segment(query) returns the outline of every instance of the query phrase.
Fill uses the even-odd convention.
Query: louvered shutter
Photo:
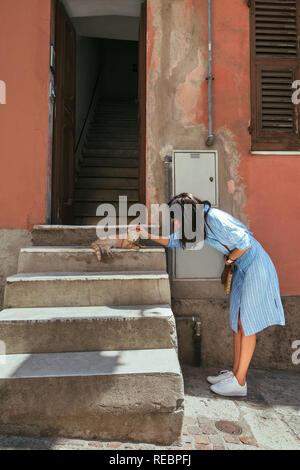
[[[292,87],[292,83],[299,78],[299,25],[300,0],[251,0],[251,78],[252,150],[300,150],[299,125],[299,106],[292,103],[292,95],[295,90]]]

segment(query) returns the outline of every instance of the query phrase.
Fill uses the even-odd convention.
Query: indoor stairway
[[[99,100],[95,110],[94,115],[88,130],[81,156],[79,169],[77,173],[75,189],[75,223],[79,225],[92,225],[97,223],[100,219],[96,217],[96,209],[100,203],[111,203],[116,206],[120,195],[127,196],[128,204],[138,202],[138,106],[132,101],[107,101]]]
[[[67,226],[36,226],[33,231],[33,246],[20,251],[17,274],[7,278],[5,293],[5,308],[0,314],[0,339],[6,347],[6,356],[0,356],[0,433],[28,435],[50,435],[93,439],[120,440],[169,444],[180,438],[183,416],[183,381],[177,353],[177,339],[175,321],[170,305],[170,291],[165,259],[165,252],[163,248],[146,247],[137,252],[133,250],[114,250],[114,257],[104,259],[100,264],[88,245],[95,237],[95,228]]]

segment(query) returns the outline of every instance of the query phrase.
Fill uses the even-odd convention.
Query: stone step
[[[76,215],[75,220],[76,225],[80,226],[82,225],[84,226],[91,225],[95,226],[100,222],[107,217],[87,216],[77,216]],[[131,217],[131,216],[126,219],[127,220],[122,220],[118,217],[115,218],[117,219],[109,219],[111,223],[111,224],[124,225],[131,223],[132,221],[136,219],[135,215]]]
[[[95,111],[94,116],[95,118],[99,117],[105,119],[106,117],[114,119],[122,119],[126,120],[130,119],[137,120],[138,118],[138,114],[137,110],[133,109],[129,109],[123,108],[124,109],[116,108],[111,109],[109,108],[105,109],[103,108],[99,108],[101,109]]]
[[[104,168],[96,166],[92,167],[93,166],[81,166],[80,171],[80,177],[100,177],[105,178],[103,177],[114,178],[138,178],[138,168],[124,168],[104,167]]]
[[[76,187],[78,188],[85,187],[83,188],[94,187],[98,189],[101,188],[102,190],[106,188],[109,189],[115,189],[113,188],[119,189],[120,194],[122,189],[138,189],[138,178],[112,178],[90,177],[83,177],[79,176],[77,180]]]
[[[96,231],[97,227],[95,223],[90,225],[34,225],[32,232],[32,242],[34,246],[83,246],[89,246],[97,237]],[[111,225],[111,228],[115,228],[118,234],[121,228],[123,232],[127,229],[128,225],[123,224],[122,226],[118,225]],[[157,226],[144,225],[148,231],[150,231]]]
[[[118,127],[99,126],[99,127],[92,129],[90,129],[87,135],[87,138],[98,136],[96,137],[103,136],[116,136],[125,137],[127,136],[134,137],[138,138],[138,134],[137,129]]]
[[[110,201],[119,201],[120,190],[116,189],[88,189],[75,189],[75,200],[81,202],[85,201],[96,202],[100,203],[99,201],[103,202]],[[124,190],[123,188],[122,194],[128,197],[128,201],[134,202],[138,202],[139,195],[137,190],[129,190],[131,189]]]
[[[138,161],[135,157],[131,158],[127,158],[123,156],[110,158],[109,156],[106,157],[94,155],[93,157],[84,156],[80,163],[81,168],[84,167],[94,167],[98,166],[102,168],[119,168],[117,169],[126,168],[133,168],[138,169]]]
[[[109,115],[116,119],[120,117],[122,118],[128,116],[128,117],[132,117],[136,119],[138,118],[138,107],[121,107],[114,106],[110,107],[110,106],[105,107],[101,106],[97,106],[94,112],[94,116],[101,115],[106,116],[104,115]]]
[[[137,150],[138,148],[138,143],[133,141],[120,141],[117,139],[113,140],[102,140],[98,142],[93,142],[89,140],[85,145],[83,152],[87,150],[100,149],[130,149]]]
[[[138,114],[138,108],[133,106],[107,106],[99,105],[95,110],[94,115],[104,114],[105,115],[110,114],[116,117],[120,115],[125,116],[132,116],[136,117]]]
[[[111,148],[111,149],[100,148],[98,149],[83,149],[83,157],[103,157],[112,159],[117,158],[121,158],[123,157],[127,159],[131,158],[133,159],[137,159],[138,155],[138,150],[134,149]]]
[[[22,308],[1,310],[0,315],[0,340],[5,342],[6,354],[15,354],[87,351],[155,349],[177,348],[177,341],[175,321],[171,308],[167,305],[149,306],[132,306],[110,307],[106,306],[90,307]]]
[[[127,440],[142,442],[156,442],[169,445],[181,435],[183,416],[183,382],[180,367],[175,349],[146,349],[148,350],[57,353],[41,354],[22,354],[1,356],[0,381],[0,432],[5,434],[38,435],[73,437],[88,439]]]
[[[116,109],[118,110],[133,111],[137,113],[138,112],[138,108],[137,104],[134,103],[134,101],[129,101],[131,102],[125,103],[127,102],[121,103],[120,102],[103,104],[103,102],[100,102],[96,107],[96,111],[100,111],[102,110],[106,111],[111,110],[111,111]]]
[[[138,134],[139,132],[139,128],[136,122],[132,121],[126,121],[106,120],[97,120],[95,123],[95,121],[91,123],[88,129],[88,132],[94,131],[98,131],[104,129],[106,129],[109,133],[114,132],[114,133],[118,131],[122,132],[126,132]]]
[[[171,304],[168,274],[159,271],[149,272],[143,272],[119,271],[121,272],[56,273],[23,273],[7,277],[4,300],[4,308],[33,307],[50,307],[67,306],[132,305]]]
[[[137,125],[138,119],[138,117],[136,113],[130,113],[126,112],[122,113],[108,112],[98,112],[100,113],[95,112],[93,122],[97,122],[99,121],[104,122],[111,121],[109,122],[126,123],[131,123]]]
[[[32,242],[34,246],[73,246],[82,245],[86,246],[91,244],[97,237],[95,225],[89,226],[63,225],[34,225],[32,232]]]
[[[99,272],[136,271],[166,271],[165,248],[142,248],[138,251],[122,249],[112,249],[113,258],[104,255],[101,262],[98,261],[94,252],[90,247],[82,247],[64,246],[60,247],[46,246],[42,247],[34,247],[24,248],[20,250],[18,265],[18,273],[51,272]]]
[[[96,132],[98,133],[89,134],[89,135],[86,140],[87,144],[94,143],[100,143],[108,141],[111,141],[111,139],[114,139],[122,145],[123,142],[134,142],[135,144],[139,141],[138,140],[137,136],[133,134],[124,133],[124,135],[120,135],[119,133],[114,133],[106,134],[102,132]]]
[[[75,202],[74,207],[75,217],[79,216],[84,217],[97,217],[97,215],[101,217],[102,213],[104,218],[104,211],[107,211],[108,208],[110,212],[106,215],[112,217],[116,214],[116,218],[119,214],[119,201],[103,201],[105,200],[97,202]],[[99,208],[103,203],[106,207]],[[128,199],[128,203],[132,204]],[[108,203],[111,207],[107,207]],[[115,212],[112,211],[114,207]],[[103,212],[98,212],[101,210]],[[123,191],[121,194],[123,195]],[[112,221],[114,224],[116,223]]]

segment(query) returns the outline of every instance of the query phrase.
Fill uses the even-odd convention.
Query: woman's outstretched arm
[[[156,243],[165,247],[176,248],[180,247],[180,240],[174,238],[174,234],[169,237],[158,237],[154,235],[151,235],[144,227],[138,226],[137,229],[140,233],[142,237],[155,242]]]

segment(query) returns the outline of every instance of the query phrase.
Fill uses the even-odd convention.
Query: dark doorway
[[[108,202],[117,206],[119,195],[127,196],[129,205],[136,202],[145,202],[146,194],[145,158],[146,112],[146,6],[141,4],[140,17],[128,18],[112,16],[89,18],[69,17],[68,13],[61,1],[57,0],[56,5],[55,49],[56,53],[55,81],[56,99],[54,126],[52,181],[52,224],[95,225],[99,220],[96,216],[96,210],[99,204]],[[117,23],[125,31],[124,38],[114,38]],[[110,23],[112,35],[103,32],[104,19],[106,32]],[[137,30],[133,34],[130,31],[131,26]],[[70,0],[63,0],[67,7]]]

